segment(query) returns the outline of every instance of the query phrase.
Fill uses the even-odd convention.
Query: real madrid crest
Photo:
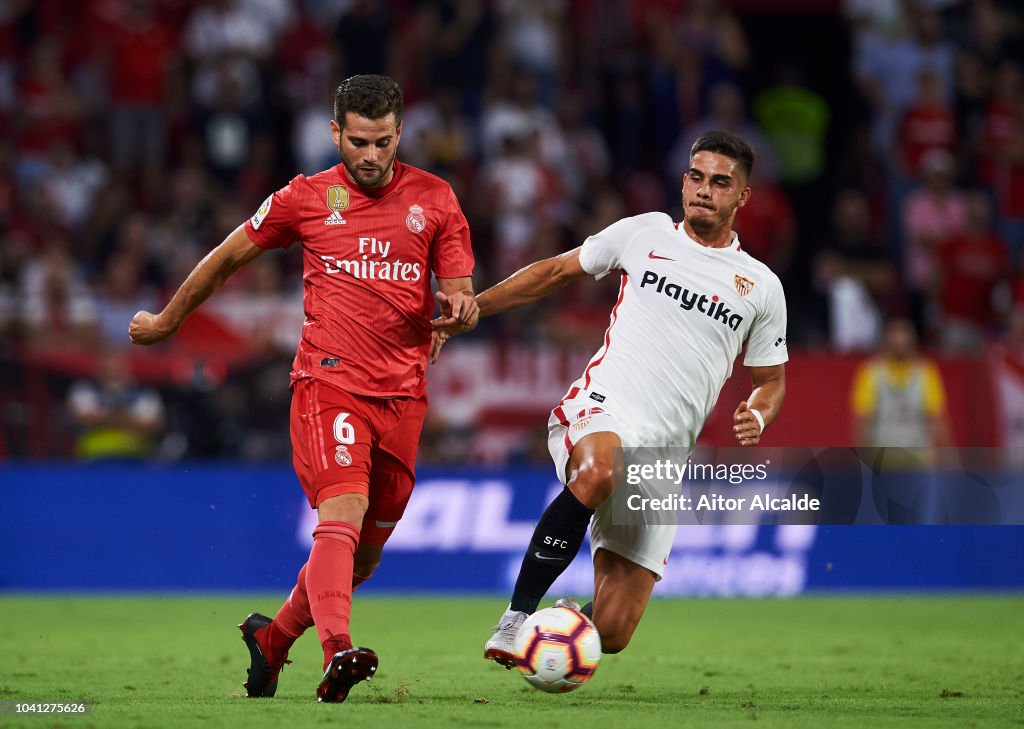
[[[344,185],[334,185],[327,188],[327,198],[326,200],[328,208],[334,211],[346,210],[349,205],[349,191]]]
[[[350,466],[352,464],[353,460],[351,455],[347,448],[343,445],[338,445],[336,449],[335,458],[336,462],[339,466],[346,467]]]
[[[734,274],[734,284],[737,291],[741,297],[747,296],[752,290],[755,284],[751,280],[737,274]]]
[[[409,213],[406,219],[406,224],[409,230],[414,233],[420,233],[426,228],[426,220],[423,212],[423,208],[417,205],[412,205],[409,209]]]

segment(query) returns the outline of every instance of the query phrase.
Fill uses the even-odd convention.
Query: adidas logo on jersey
[[[344,225],[348,223],[343,217],[338,210],[334,210],[331,214],[324,222],[325,225]]]
[[[693,292],[675,283],[667,282],[667,278],[648,270],[644,272],[640,285],[641,289],[649,285],[656,285],[656,291],[678,301],[680,308],[688,311],[694,309],[707,316],[728,326],[731,330],[736,331],[743,320],[743,316],[733,312],[717,295],[709,296]]]

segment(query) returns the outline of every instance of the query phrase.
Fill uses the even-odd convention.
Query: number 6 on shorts
[[[355,443],[355,430],[352,424],[345,422],[351,413],[342,412],[335,418],[333,426],[334,436],[337,442],[342,445],[350,445]]]

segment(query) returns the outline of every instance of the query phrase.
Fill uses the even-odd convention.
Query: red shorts
[[[360,543],[384,544],[404,512],[415,482],[414,467],[419,438],[427,407],[426,393],[418,398],[374,398],[349,393],[312,378],[303,378],[293,384],[290,426],[295,471],[312,508],[316,508],[328,498],[347,493],[362,493],[368,497],[369,505],[363,524]]]

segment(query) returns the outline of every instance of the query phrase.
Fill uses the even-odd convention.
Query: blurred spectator
[[[540,158],[544,163],[562,167],[566,158],[566,141],[557,119],[552,110],[539,103],[537,81],[533,76],[524,71],[516,71],[510,79],[502,80],[502,89],[498,93],[498,97],[486,105],[481,120],[482,150],[485,161],[493,158],[505,152],[505,143],[509,138],[522,139],[535,137]]]
[[[227,185],[235,183],[239,173],[252,159],[260,137],[266,134],[265,117],[262,109],[252,95],[245,91],[242,80],[232,70],[231,66],[226,62],[216,66],[212,81],[215,85],[213,104],[199,110],[195,122],[196,130],[202,141],[207,163],[214,176]]]
[[[556,219],[563,197],[561,182],[554,170],[543,163],[538,147],[538,138],[529,132],[527,136],[509,136],[505,138],[502,153],[486,166],[482,172],[483,180],[490,192],[494,207],[493,220],[497,250],[495,269],[502,278],[534,260],[528,251],[534,235],[542,222]]]
[[[856,374],[851,395],[851,408],[855,415],[855,443],[859,445],[898,448],[919,448],[948,445],[950,441],[949,425],[947,421],[945,391],[939,371],[934,362],[917,355],[916,336],[910,321],[899,319],[886,324],[884,344],[877,357],[861,365]]]
[[[500,21],[501,37],[505,52],[513,65],[524,69],[536,78],[539,87],[538,96],[543,103],[550,108],[554,106],[557,97],[556,84],[558,79],[561,59],[560,32],[563,17],[568,9],[566,0],[499,0],[497,5]]]
[[[719,0],[692,0],[686,3],[677,26],[678,45],[682,50],[679,68],[682,77],[681,82],[684,89],[684,105],[698,110],[713,88],[723,83],[730,84],[738,81],[741,73],[750,65],[751,53],[743,27],[726,2]]]
[[[937,251],[940,244],[950,237],[965,231],[967,223],[967,203],[963,192],[954,187],[954,160],[946,150],[934,149],[924,154],[921,161],[923,184],[906,198],[902,216],[906,241],[904,260],[904,275],[909,294],[913,321],[923,331],[932,333],[937,323],[936,297],[938,280]]]
[[[957,138],[956,122],[952,108],[944,95],[941,76],[932,68],[923,68],[918,74],[916,95],[903,114],[897,134],[896,158],[901,174],[916,177],[921,174],[922,159],[927,152],[934,149],[944,150],[952,156]]]
[[[98,321],[102,338],[106,345],[111,348],[128,347],[127,326],[134,314],[140,310],[152,310],[158,303],[153,293],[144,286],[142,278],[143,265],[141,256],[137,252],[126,250],[121,250],[114,253],[108,260],[100,280],[97,297]]]
[[[408,108],[403,117],[403,136],[402,141],[403,157],[408,163],[428,170],[443,177],[448,178],[471,162],[474,150],[474,130],[469,120],[459,112],[457,91],[449,88],[441,88]]]
[[[461,91],[460,105],[462,112],[476,120],[480,113],[484,91],[490,73],[491,43],[496,32],[492,4],[483,0],[441,0],[437,2],[439,31],[431,41],[433,47],[431,72],[429,80],[431,85],[446,85]]]
[[[983,137],[981,179],[993,186],[998,204],[1001,231],[1010,247],[1013,260],[1018,267],[1024,260],[1024,75],[1019,64],[1007,63],[1001,66],[995,80],[994,93],[986,115]]]
[[[79,432],[75,447],[76,457],[86,461],[132,459],[142,459],[151,454],[155,438],[164,427],[164,406],[158,393],[154,390],[137,385],[132,378],[129,361],[121,355],[108,353],[101,356],[95,379],[77,381],[71,386],[68,396],[68,407]]]
[[[191,87],[193,101],[204,109],[212,109],[218,106],[218,93],[227,85],[239,96],[232,103],[243,106],[262,103],[263,93],[259,66],[272,52],[276,29],[242,0],[212,0],[196,7],[189,18],[184,33],[184,48],[195,64]]]
[[[819,293],[825,297],[826,305],[828,340],[838,351],[870,349],[879,346],[883,315],[894,284],[895,272],[884,246],[873,233],[871,213],[866,197],[859,191],[848,189],[840,193],[833,206],[831,231],[828,239],[824,241],[814,263],[814,280]]]
[[[853,62],[856,80],[874,112],[874,140],[878,150],[884,153],[892,148],[900,119],[915,97],[919,76],[922,70],[931,69],[937,74],[943,96],[948,99],[953,89],[955,56],[952,44],[944,38],[941,18],[935,10],[921,4],[907,3],[909,29],[904,30],[901,24],[889,28],[887,33],[874,36],[871,40],[860,44]]]
[[[995,403],[1000,417],[1001,445],[1008,449],[1008,454],[1020,467],[1024,469],[1024,300],[1010,313],[1005,341],[993,349],[991,359],[995,366]]]
[[[67,241],[53,239],[41,253],[33,256],[23,269],[17,300],[21,308],[21,324],[28,343],[69,349],[93,344],[98,336],[96,303],[79,270],[69,253]]]
[[[760,93],[755,102],[756,119],[770,142],[774,157],[778,160],[780,178],[787,184],[799,184],[812,182],[820,178],[825,169],[826,155],[825,145],[830,116],[828,104],[820,95],[806,86],[799,68],[795,63],[787,61],[776,70],[776,83]]]
[[[166,116],[167,85],[173,66],[178,39],[173,26],[160,20],[155,0],[131,0],[112,7],[104,30],[105,38],[101,51],[106,57],[110,107],[109,148],[113,164],[121,173],[141,165],[162,167],[165,154],[167,121]]]
[[[105,166],[97,159],[78,157],[70,142],[66,140],[58,140],[51,146],[44,180],[41,183],[46,193],[53,203],[60,217],[60,223],[70,229],[76,229],[85,224],[93,208],[93,204],[98,190],[106,181],[108,174]]]
[[[993,231],[990,199],[983,191],[972,191],[967,198],[966,230],[953,236],[940,246],[938,253],[940,266],[942,321],[941,329],[943,346],[950,351],[968,352],[977,351],[984,345],[987,335],[994,331],[998,322],[996,301],[1001,298],[1004,306],[1009,300],[1008,282],[1011,269],[1009,253],[1005,242]]]
[[[39,181],[46,173],[46,157],[51,146],[56,140],[73,140],[77,139],[80,103],[62,68],[61,46],[55,38],[47,38],[38,42],[32,49],[28,69],[20,85],[19,94],[21,101],[18,106],[17,141],[17,176],[21,184],[30,185]]]

